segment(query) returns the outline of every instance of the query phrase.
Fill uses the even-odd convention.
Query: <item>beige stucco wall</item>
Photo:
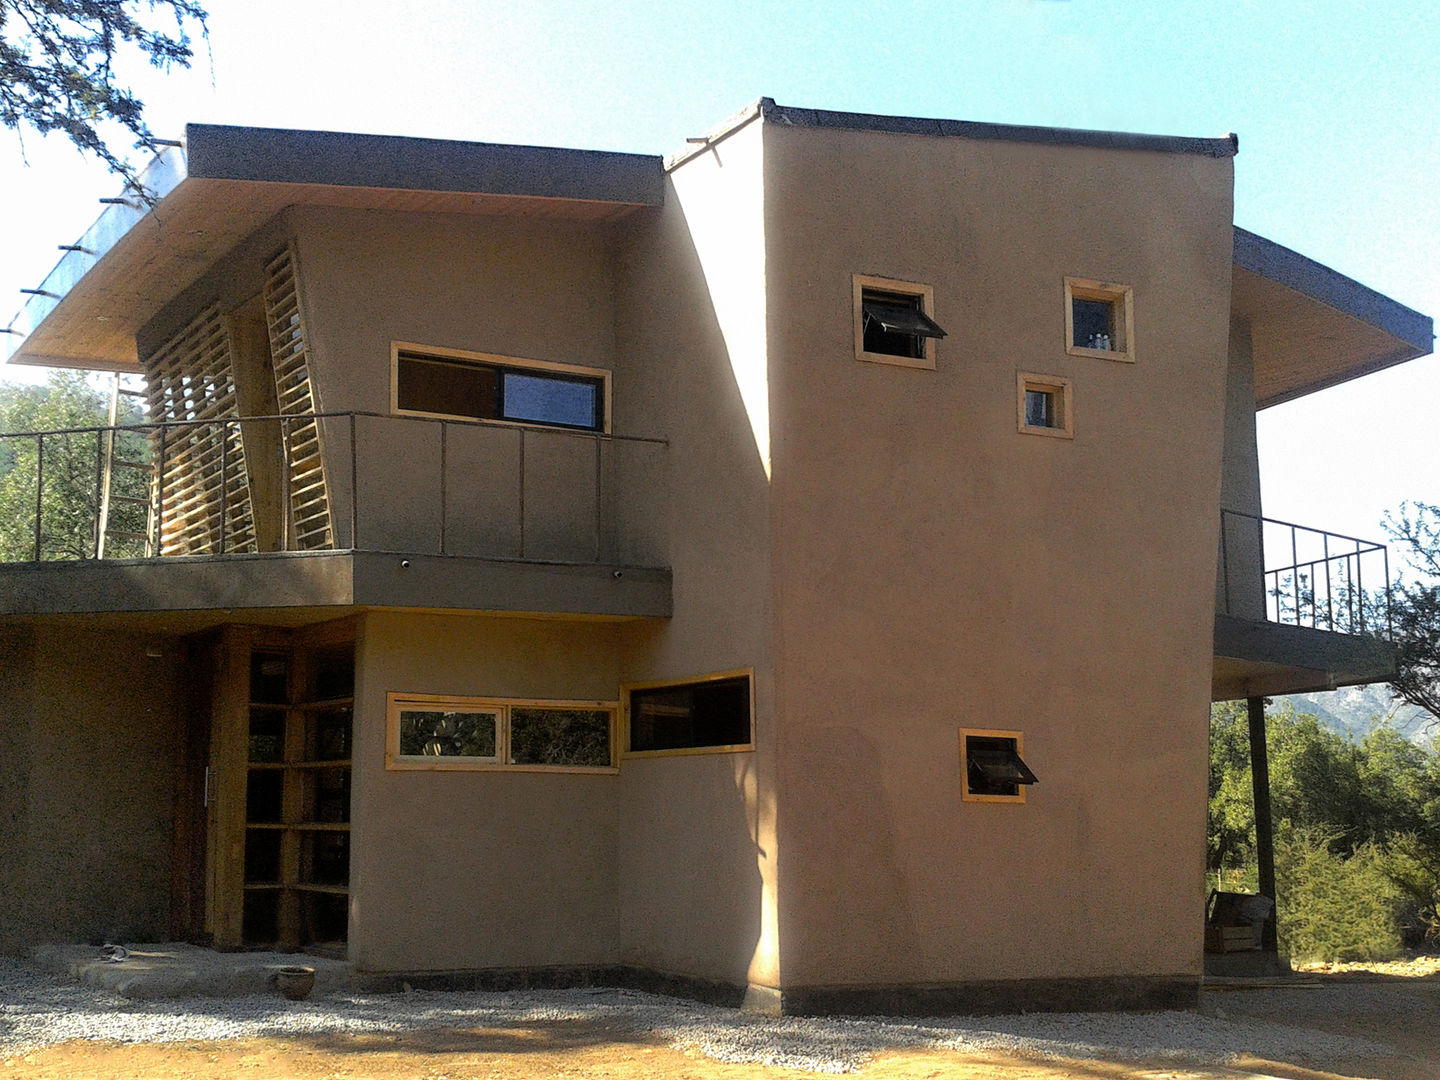
[[[613,963],[616,958],[616,775],[481,771],[465,772],[387,771],[384,764],[387,692],[537,699],[615,700],[620,678],[619,624],[390,613],[364,615],[357,645],[357,694],[353,753],[350,958],[361,971],[409,971]]]
[[[615,235],[609,224],[494,216],[469,216],[305,208],[293,212],[315,394],[322,411],[391,412],[391,346],[400,342],[611,371],[613,395],[627,394],[636,376],[631,355],[615,348]],[[359,547],[382,550],[440,551],[443,498],[447,553],[533,558],[653,563],[658,547],[653,518],[627,511],[630,492],[653,479],[664,463],[663,448],[619,440],[611,443],[547,430],[448,428],[443,451],[440,425],[419,421],[363,421],[358,433]],[[340,535],[348,537],[350,492],[349,431],[339,422],[327,426],[329,477]],[[397,462],[406,462],[405,478],[397,476]]]
[[[619,924],[622,960],[644,967],[735,984],[779,985],[775,919],[774,697],[772,672],[767,459],[769,431],[765,343],[765,239],[760,126],[753,124],[671,174],[663,210],[635,221],[621,255],[620,347],[644,374],[615,395],[616,419],[668,438],[669,482],[654,505],[667,519],[667,563],[673,570],[673,617],[664,623],[633,626],[625,666],[627,681],[679,679],[738,669],[754,670],[756,751],[747,753],[682,755],[624,761],[620,777]]]
[[[70,626],[41,626],[3,630],[4,677],[0,677],[0,710],[6,730],[0,772],[0,838],[5,854],[4,886],[0,886],[0,949],[9,951],[44,941],[157,940],[166,937],[170,913],[171,835],[177,728],[173,708],[174,652],[159,639],[127,633],[89,631]]]
[[[786,986],[943,982],[973,979],[1199,973],[1211,623],[1225,393],[1232,176],[1228,159],[768,126],[765,131],[777,650],[781,959]],[[856,362],[853,356],[851,274],[871,274],[934,285],[936,318],[947,331],[934,372]],[[1067,356],[1064,346],[1063,278],[1068,275],[1133,285],[1136,364]],[[1019,729],[1039,783],[1024,806],[962,803],[957,734],[961,727]],[[1017,370],[1074,379],[1074,440],[1016,433]]]

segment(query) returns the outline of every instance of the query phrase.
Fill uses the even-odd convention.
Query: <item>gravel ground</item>
[[[0,1058],[33,1048],[76,1039],[123,1043],[196,1041],[345,1034],[387,1034],[428,1028],[508,1027],[570,1019],[603,1023],[729,1062],[762,1064],[829,1073],[847,1072],[861,1066],[875,1053],[889,1048],[1016,1052],[1030,1055],[1118,1060],[1157,1059],[1174,1062],[1226,1064],[1238,1053],[1302,1065],[1343,1057],[1393,1054],[1381,1044],[1228,1016],[1216,1006],[1206,1012],[1044,1014],[932,1020],[863,1018],[771,1019],[623,989],[496,993],[333,994],[294,1004],[275,995],[145,1002],[124,999],[45,974],[22,962],[0,958]]]

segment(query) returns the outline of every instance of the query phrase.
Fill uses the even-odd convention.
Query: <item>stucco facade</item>
[[[92,264],[63,264],[15,359],[147,372],[152,385],[231,379],[235,402],[187,390],[187,416],[149,414],[153,465],[180,494],[153,509],[158,547],[132,559],[0,566],[0,705],[5,711],[0,830],[23,868],[0,883],[0,947],[120,935],[339,948],[374,984],[520,985],[604,980],[671,988],[777,1012],[1140,1005],[1188,1000],[1200,982],[1208,706],[1213,697],[1376,677],[1386,660],[1350,649],[1354,627],[1270,627],[1260,545],[1222,537],[1222,509],[1260,519],[1254,414],[1260,394],[1279,398],[1429,351],[1428,318],[1313,292],[1306,260],[1253,236],[1242,259],[1232,224],[1233,141],[1009,128],[786,109],[764,99],[676,159],[282,132],[192,128],[186,160],[156,163],[166,226],[110,221]],[[599,404],[580,421],[407,403],[402,365],[431,363],[447,379],[548,380]],[[689,742],[644,744],[635,725],[646,693],[693,695],[736,685],[749,737],[701,735],[699,697],[652,706],[660,720],[689,708]],[[1040,781],[986,802],[960,757],[965,732],[1000,732]],[[913,356],[859,356],[880,280],[945,334],[915,336]],[[514,749],[536,714],[604,727],[609,749],[538,764]],[[1312,371],[1291,357],[1322,303],[1352,339],[1351,366]],[[1107,283],[1120,345],[1074,339],[1069,283]],[[100,898],[78,884],[96,857],[146,865]],[[493,731],[494,749],[452,750],[456,723]],[[399,732],[433,727],[423,752]],[[99,309],[117,329],[81,332]],[[461,400],[440,381],[426,402]],[[300,379],[307,407],[284,410]],[[215,526],[170,526],[184,512]]]

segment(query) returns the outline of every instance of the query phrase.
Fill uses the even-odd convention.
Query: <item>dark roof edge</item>
[[[1238,136],[1232,133],[1222,138],[1201,138],[1076,129],[878,115],[780,106],[771,98],[761,98],[757,106],[766,121],[786,125],[1018,142],[1179,153],[1192,153],[1215,157],[1232,157],[1238,152]]]
[[[1410,308],[1310,258],[1235,225],[1233,257],[1235,265],[1264,277],[1382,330],[1416,350],[1396,359],[1395,363],[1430,353],[1434,346],[1433,319]]]
[[[409,137],[192,124],[185,129],[189,178],[275,182],[425,191],[461,192],[658,206],[663,202],[663,160],[658,156],[599,151],[467,142]]]

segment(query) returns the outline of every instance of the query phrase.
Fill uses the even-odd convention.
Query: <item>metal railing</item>
[[[658,470],[663,468],[667,440],[489,421],[396,416],[356,411],[165,421],[0,434],[0,513],[0,562],[29,562],[121,558],[305,550],[364,549],[585,562],[615,561],[655,544],[627,542],[649,522],[659,521]],[[137,541],[102,544],[103,482],[107,438],[129,440],[131,458],[147,465],[121,496],[146,521]],[[293,434],[306,426],[317,428],[323,449],[328,523],[322,542],[298,536]],[[278,491],[271,504],[278,518],[267,537],[253,505],[267,467]],[[182,514],[192,523],[187,545],[172,542]],[[482,502],[487,515],[481,523],[473,510]]]
[[[1389,636],[1392,631],[1391,590],[1387,548],[1384,544],[1237,511],[1221,509],[1219,606],[1224,613],[1277,623],[1343,633]]]

